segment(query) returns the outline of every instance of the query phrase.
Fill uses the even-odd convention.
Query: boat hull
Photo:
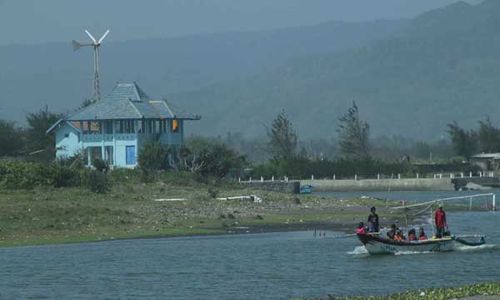
[[[454,239],[450,237],[439,239],[433,239],[421,241],[396,241],[380,237],[375,235],[363,234],[358,234],[358,237],[370,254],[391,254],[409,252],[438,252],[453,251],[455,248],[455,243]]]

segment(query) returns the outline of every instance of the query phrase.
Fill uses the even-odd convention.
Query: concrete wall
[[[431,178],[415,178],[411,179],[381,179],[379,180],[375,179],[353,180],[301,180],[300,185],[309,185],[313,186],[313,191],[378,191],[397,190],[401,191],[408,190],[414,191],[423,190],[454,190],[454,186],[449,178],[439,178],[435,179]]]

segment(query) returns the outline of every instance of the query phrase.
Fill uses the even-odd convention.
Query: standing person
[[[437,238],[442,238],[445,232],[445,228],[447,227],[446,217],[446,213],[443,209],[442,204],[439,204],[439,208],[436,211],[434,217],[435,217],[436,235]]]
[[[370,215],[368,216],[369,232],[379,232],[379,217],[377,213],[376,215],[376,209],[375,207],[371,207],[370,211]]]

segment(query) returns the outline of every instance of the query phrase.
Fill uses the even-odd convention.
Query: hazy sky
[[[353,21],[408,17],[412,17],[424,11],[450,4],[458,0],[87,0],[83,1],[69,0],[0,0],[0,44],[25,43],[36,43],[50,41],[67,41],[73,39],[85,39],[83,29],[87,28],[98,35],[109,27],[113,31],[109,38],[115,41],[151,37],[167,37],[198,33],[240,30],[253,30],[313,24],[331,20]],[[467,2],[476,3],[481,0],[467,0]]]

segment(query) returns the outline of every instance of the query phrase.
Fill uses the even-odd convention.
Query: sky
[[[96,35],[100,35],[109,27],[112,32],[109,39],[119,41],[143,38],[159,38],[227,31],[248,31],[316,24],[327,21],[363,21],[381,19],[411,18],[425,11],[457,2],[457,0],[103,0],[0,0],[0,45],[19,44],[30,44],[86,38],[83,30],[88,29]],[[477,3],[482,0],[467,0],[464,2]]]

